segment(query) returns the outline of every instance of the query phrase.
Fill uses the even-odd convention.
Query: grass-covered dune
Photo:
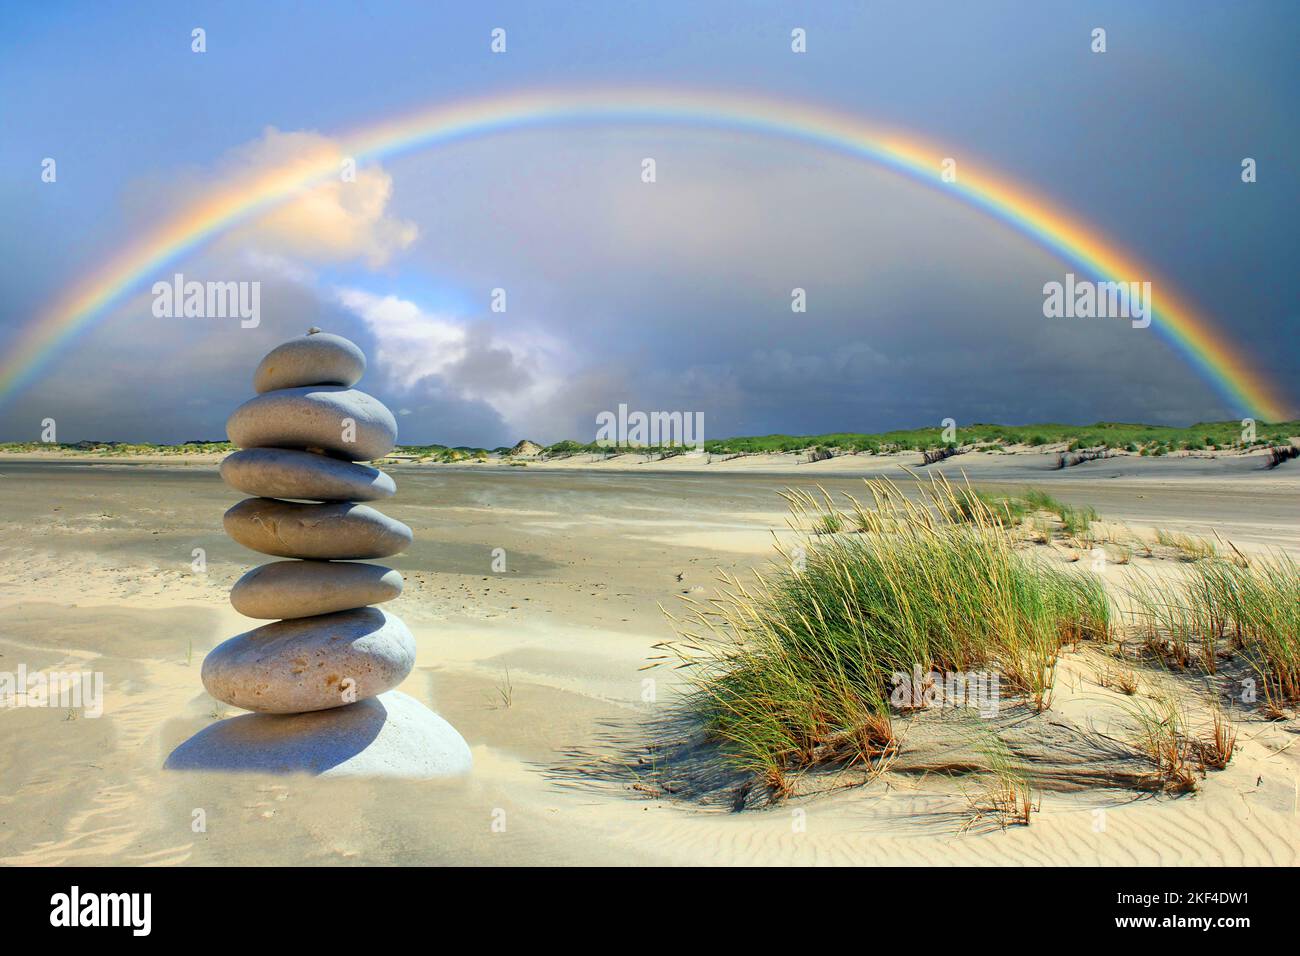
[[[39,442],[14,442],[0,443],[0,454],[47,453],[51,452],[104,457],[208,455],[215,454],[224,454],[234,450],[234,446],[227,441],[214,441],[198,440],[175,444],[165,444],[86,440],[73,443]]]
[[[1212,545],[1181,556],[1187,567],[1157,580],[1139,574],[1116,594],[1086,564],[1060,566],[1035,553],[1057,533],[1080,549],[1098,546],[1088,534],[1095,513],[1070,508],[1037,491],[1002,500],[936,478],[919,504],[884,479],[866,482],[870,502],[791,491],[792,526],[808,535],[801,546],[782,551],[776,564],[748,579],[723,575],[716,598],[686,601],[686,612],[671,618],[678,637],[659,646],[694,685],[685,703],[730,760],[781,797],[793,794],[798,777],[823,767],[882,767],[907,747],[895,724],[916,702],[896,699],[900,675],[995,673],[1009,696],[1039,713],[1051,708],[1058,660],[1065,648],[1087,642],[1113,662],[1128,695],[1136,695],[1135,660],[1169,672],[1197,673],[1212,685],[1226,662],[1238,660],[1249,683],[1224,682],[1213,697],[1250,685],[1249,706],[1268,719],[1285,717],[1300,701],[1300,569],[1288,556],[1221,555]],[[1198,775],[1230,761],[1236,732],[1215,707],[1209,736],[1195,734],[1182,704],[1157,694],[1133,699],[1132,714],[1138,731],[1130,746],[1150,763],[1150,785],[1175,790],[1195,789]],[[1013,802],[1027,813],[1023,787],[1017,783]],[[1055,531],[1042,532],[1048,514]]]
[[[20,442],[0,443],[0,454],[47,453],[51,452],[102,457],[220,455],[235,451],[235,446],[225,441],[193,441],[177,444],[134,443],[107,441],[81,441],[74,443]],[[391,454],[396,457],[430,460],[446,463],[469,460],[487,460],[491,454],[502,454],[509,449],[496,449],[490,453],[487,449],[464,446],[451,447],[436,444],[424,445],[397,446]]]
[[[1055,661],[1063,645],[1085,639],[1108,640],[1113,626],[1111,606],[1098,576],[1053,568],[1018,554],[1006,514],[990,503],[939,481],[932,505],[912,503],[887,481],[867,483],[874,502],[867,508],[853,501],[850,512],[800,491],[787,494],[798,523],[822,537],[794,557],[785,554],[779,572],[750,582],[726,577],[720,598],[694,606],[685,620],[675,620],[681,639],[668,645],[690,670],[696,689],[692,704],[729,756],[780,794],[790,791],[789,775],[822,763],[871,763],[897,746],[892,726],[891,687],[897,674],[994,669],[1039,711],[1049,706]]]
[[[1050,423],[1014,426],[978,423],[956,428],[955,438],[949,440],[940,426],[873,433],[844,432],[802,436],[778,434],[705,440],[703,449],[710,454],[800,453],[818,450],[845,453],[883,453],[912,450],[921,451],[947,446],[989,446],[1020,445],[1034,447],[1061,445],[1071,448],[1106,448],[1134,453],[1161,454],[1184,450],[1221,450],[1251,448],[1286,442],[1293,436],[1300,435],[1300,421],[1255,424],[1254,439],[1245,439],[1240,421],[1197,423],[1185,427],[1109,422],[1081,425]],[[555,443],[546,449],[547,454],[606,453],[616,450],[594,442],[582,443],[570,440]],[[657,447],[637,450],[672,451]]]
[[[880,454],[959,447],[993,452],[1010,445],[1034,448],[1101,449],[1156,456],[1182,451],[1238,451],[1286,444],[1300,433],[1300,421],[1256,424],[1252,439],[1238,421],[1200,423],[1184,427],[1109,422],[1081,425],[1051,423],[1013,426],[990,424],[973,424],[956,428],[955,437],[946,437],[942,428],[932,427],[872,433],[843,432],[801,436],[778,434],[705,440],[704,451],[710,455],[731,456],[758,454],[814,454],[824,458],[839,454]],[[223,441],[191,441],[176,445],[107,441],[82,441],[74,443],[0,442],[0,454],[55,451],[106,456],[211,454],[231,451],[234,447]],[[508,457],[511,449],[431,444],[397,446],[394,456],[446,463]],[[559,458],[580,454],[610,455],[629,452],[673,456],[686,450],[676,446],[613,447],[599,443],[565,440],[543,447],[542,458]]]

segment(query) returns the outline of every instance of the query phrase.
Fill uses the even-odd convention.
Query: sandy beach
[[[160,768],[175,745],[232,710],[205,695],[197,675],[204,654],[224,638],[255,625],[228,605],[229,586],[258,558],[224,536],[219,516],[240,497],[221,483],[213,460],[138,461],[6,459],[0,462],[1,669],[88,670],[105,675],[102,717],[51,707],[0,710],[0,862],[8,864],[767,864],[771,863],[1177,865],[1295,864],[1300,843],[1300,756],[1295,720],[1269,722],[1246,709],[1232,712],[1241,733],[1235,758],[1191,795],[1169,797],[1117,787],[1064,788],[1043,793],[1031,826],[961,832],[962,782],[942,773],[886,772],[865,786],[837,788],[832,780],[795,800],[736,811],[740,779],[724,770],[706,787],[668,785],[675,771],[655,764],[683,679],[669,668],[645,669],[673,630],[662,609],[711,593],[716,572],[744,573],[769,561],[775,539],[794,541],[780,491],[791,486],[861,495],[861,476],[887,474],[909,487],[912,456],[853,457],[770,471],[747,459],[692,470],[683,463],[637,474],[636,467],[390,467],[402,491],[384,509],[415,529],[415,545],[390,563],[407,577],[406,591],[394,605],[418,639],[418,665],[400,688],[435,709],[458,729],[473,749],[474,771],[467,779],[440,783],[171,773]],[[1300,471],[1260,469],[1250,457],[1140,459],[1128,456],[1054,472],[1049,455],[966,455],[934,468],[991,490],[1037,486],[1072,504],[1094,506],[1105,525],[1143,536],[1159,528],[1228,540],[1248,554],[1277,548],[1300,555]],[[1050,720],[1103,732],[1116,721],[1115,693],[1097,683],[1097,653],[1083,645],[1062,658]],[[1156,555],[1106,569],[1114,578],[1176,562]],[[1043,546],[1050,560],[1078,559],[1067,545]],[[193,569],[200,548],[207,568]]]

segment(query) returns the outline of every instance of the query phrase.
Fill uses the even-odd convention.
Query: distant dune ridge
[[[545,449],[540,445],[526,439],[522,439],[508,450],[505,454],[512,457],[525,456],[536,456],[542,454]]]
[[[1082,425],[1051,423],[1009,426],[993,424],[920,428],[874,433],[839,432],[804,436],[777,434],[705,440],[703,451],[710,456],[780,455],[803,454],[825,459],[845,454],[872,455],[910,451],[929,452],[946,448],[993,452],[1016,449],[1052,452],[1107,449],[1113,452],[1152,456],[1190,452],[1240,453],[1277,446],[1290,446],[1300,435],[1300,420],[1265,424],[1247,419],[1176,426],[1107,422]],[[653,454],[671,458],[687,450],[676,446],[615,446],[567,439],[545,446],[524,438],[514,445],[489,449],[471,446],[399,445],[389,454],[405,459],[441,463],[527,458],[551,460],[582,454],[609,457],[624,454]],[[32,453],[94,454],[100,456],[162,455],[219,455],[235,450],[228,441],[192,440],[176,445],[85,440],[72,443],[0,442],[0,455]]]

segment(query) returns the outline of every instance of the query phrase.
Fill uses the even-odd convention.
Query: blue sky
[[[177,266],[191,276],[262,281],[264,324],[258,329],[151,316],[147,288],[119,305],[0,409],[0,440],[34,439],[45,416],[60,421],[60,439],[180,440],[217,436],[263,352],[312,323],[354,336],[372,356],[365,387],[400,411],[403,440],[480,444],[592,437],[596,413],[627,401],[633,408],[704,411],[707,434],[868,430],[938,422],[1120,419],[1177,422],[1230,417],[1236,412],[1156,338],[1114,323],[1049,324],[1041,315],[1041,287],[1068,268],[1002,225],[882,170],[800,145],[712,131],[617,126],[516,132],[393,158],[366,173],[379,209],[345,209],[337,223],[348,235],[327,253],[306,240],[312,224],[253,225],[203,248]],[[0,11],[0,343],[127,238],[240,165],[271,162],[303,142],[436,102],[530,88],[673,84],[811,100],[966,151],[1101,227],[1170,279],[1278,382],[1296,379],[1297,184],[1297,7],[1287,3],[843,3],[551,3],[450,5],[389,3],[47,4]],[[663,178],[648,190],[634,175],[641,156],[656,156]],[[792,317],[787,300],[792,285],[810,287],[810,313]],[[494,316],[486,299],[492,287],[508,288],[510,311]],[[1259,182],[1240,183],[1241,157],[1259,161]],[[488,52],[491,28],[507,29],[507,54]],[[789,30],[807,29],[808,53],[790,53]],[[40,160],[58,159],[58,183],[40,182]],[[1089,32],[1106,28],[1108,53],[1090,53]],[[207,30],[207,53],[190,52],[192,27]]]

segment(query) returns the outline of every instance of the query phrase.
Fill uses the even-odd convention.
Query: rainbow
[[[1239,411],[1269,421],[1286,419],[1287,404],[1278,390],[1202,315],[1167,282],[1096,229],[1020,186],[979,167],[959,151],[943,150],[913,136],[864,124],[860,119],[813,105],[754,96],[683,89],[623,89],[598,91],[553,90],[501,95],[434,106],[333,137],[340,146],[217,188],[130,242],[21,329],[0,364],[0,403],[28,383],[50,359],[132,291],[167,276],[163,270],[221,232],[249,220],[339,172],[340,157],[349,155],[360,164],[416,150],[495,133],[547,126],[613,123],[690,126],[783,138],[868,160],[964,200],[1098,279],[1153,281],[1153,327]],[[942,182],[941,159],[951,154],[960,157],[958,182]]]

